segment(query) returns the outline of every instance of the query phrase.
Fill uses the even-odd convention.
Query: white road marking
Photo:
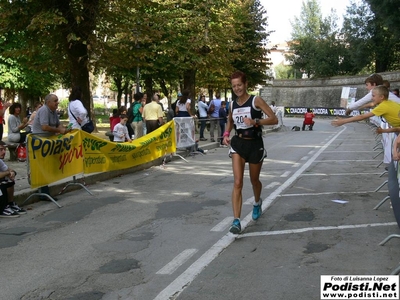
[[[330,226],[316,227],[312,227],[296,229],[289,230],[273,231],[269,231],[255,232],[243,234],[239,235],[238,238],[250,237],[259,236],[269,236],[274,235],[293,234],[306,232],[313,231],[338,230],[347,229],[354,229],[371,227],[388,226],[397,226],[397,222],[390,222],[388,223],[373,223],[369,224],[349,225]]]
[[[300,163],[295,163],[291,166],[294,168],[295,168],[299,167]]]
[[[362,151],[354,150],[333,150],[331,151],[326,151],[326,153],[344,153],[348,152],[357,154],[358,153],[364,152],[365,153],[370,153],[375,151],[371,150],[366,150]]]
[[[312,193],[308,193],[290,194],[282,194],[278,196],[283,197],[292,197],[311,196],[325,195],[340,194],[367,194],[378,193],[374,191],[355,191],[341,192],[335,191],[337,192],[326,192]],[[389,192],[387,191],[377,191],[379,192],[383,192],[387,194]]]
[[[273,182],[264,187],[264,189],[269,189],[274,187],[278,185],[280,185],[280,183],[278,182]]]
[[[166,265],[155,274],[159,274],[164,275],[169,275],[173,273],[175,271],[189,259],[199,250],[196,249],[186,249],[175,257],[171,262]]]
[[[374,175],[379,175],[383,172],[375,172],[373,173],[335,173],[331,174],[323,173],[309,173],[300,175],[303,177],[304,176],[352,176],[369,175],[367,176]]]
[[[377,161],[373,159],[369,160],[343,160],[338,159],[334,160],[327,160],[315,161],[315,163],[328,162],[332,163],[345,162],[375,162]]]
[[[301,160],[308,160],[310,158],[307,156],[305,156],[300,159]]]
[[[227,233],[187,269],[172,282],[163,290],[158,294],[154,300],[160,300],[171,299],[171,297],[178,297],[181,292],[192,282],[201,271],[205,268],[225,249],[232,243],[234,242],[237,236],[230,233]],[[320,149],[309,161],[305,162],[301,168],[299,169],[287,180],[273,192],[263,201],[262,209],[263,213],[280,194],[294,182],[316,159],[342,132],[346,130],[346,126],[343,126],[343,129],[339,132],[328,142],[323,146]],[[244,230],[252,220],[252,211],[241,221],[242,230]]]
[[[210,231],[215,232],[221,232],[225,230],[230,224],[233,220],[233,217],[227,217],[224,219],[212,228]]]
[[[287,171],[283,173],[280,177],[287,177],[292,173],[289,171]]]

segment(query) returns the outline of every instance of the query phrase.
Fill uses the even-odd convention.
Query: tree
[[[291,41],[289,44],[291,52],[286,58],[291,61],[293,68],[307,74],[307,77],[326,77],[340,74],[344,72],[341,63],[341,58],[344,53],[344,46],[337,37],[338,36],[337,17],[333,10],[330,16],[323,18],[319,4],[316,0],[309,0],[302,3],[302,9],[299,17],[295,17],[295,19],[292,23],[293,30],[291,36]]]
[[[397,0],[365,0],[370,6],[371,10],[384,22],[385,27],[389,28],[396,39],[400,39],[400,21],[399,23],[400,8],[399,4]]]
[[[0,7],[2,14],[0,21],[0,35],[6,42],[6,47],[2,48],[0,43],[0,56],[18,63],[20,71],[32,71],[52,74],[57,81],[61,81],[67,86],[80,85],[84,91],[83,100],[84,105],[91,108],[90,85],[89,71],[94,74],[106,72],[109,78],[114,78],[120,96],[129,94],[136,77],[136,70],[140,68],[141,82],[145,84],[150,93],[156,82],[166,94],[178,85],[190,89],[195,97],[196,75],[202,77],[198,81],[212,88],[225,86],[227,77],[233,69],[239,67],[248,74],[254,84],[263,82],[267,67],[266,50],[262,47],[268,34],[265,30],[265,20],[262,16],[259,0],[184,0],[175,1],[153,0],[70,0],[60,1],[52,0],[18,1],[0,0]]]
[[[69,84],[81,86],[83,93],[83,102],[86,107],[91,107],[90,102],[89,67],[91,42],[95,28],[97,14],[100,8],[100,0],[70,0],[62,1],[42,0],[40,1],[0,1],[0,8],[3,12],[0,24],[0,35],[5,36],[7,40],[12,40],[14,47],[2,54],[15,59],[21,56],[26,58],[24,68],[43,72],[56,72],[60,75],[69,72],[70,76]],[[17,35],[18,41],[13,37]]]
[[[344,57],[344,61],[350,73],[355,74],[365,69],[371,72],[381,72],[394,70],[399,68],[399,54],[400,44],[398,39],[389,28],[385,26],[385,19],[372,11],[367,3],[358,3],[353,2],[347,9],[347,13],[344,18],[342,36],[347,46],[347,53]]]
[[[270,34],[267,30],[267,24],[266,12],[259,0],[249,0],[247,1],[243,1],[243,4],[237,7],[237,11],[234,11],[235,27],[239,35],[239,37],[235,40],[237,49],[232,49],[237,56],[233,63],[233,67],[244,72],[248,76],[249,86],[253,87],[259,84],[265,84],[265,81],[268,79],[267,72],[271,64],[270,59],[266,57],[270,51],[266,48],[267,40]]]

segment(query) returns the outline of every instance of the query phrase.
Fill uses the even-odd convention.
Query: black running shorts
[[[242,158],[244,158],[246,162],[254,164],[260,163],[267,156],[267,152],[264,148],[263,138],[251,139],[246,139],[240,138],[236,135],[231,138],[230,144],[231,148],[229,154],[231,157],[231,154],[235,153],[239,154]]]

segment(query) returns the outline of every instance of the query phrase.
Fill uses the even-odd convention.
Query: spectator
[[[392,89],[394,90],[392,91],[394,95],[397,95],[395,96],[400,97],[399,89],[398,88],[394,88],[396,89]]]
[[[152,101],[144,106],[143,113],[143,118],[145,121],[147,130],[147,134],[150,133],[155,130],[161,125],[163,124],[163,113],[161,109],[161,107],[157,102],[158,95],[153,95],[152,100]]]
[[[32,126],[33,122],[38,110],[42,107],[42,102],[36,102],[34,105],[34,110],[31,114],[29,118],[28,125],[26,129],[26,130],[29,134],[32,130]]]
[[[58,106],[59,102],[58,97],[54,94],[48,94],[45,98],[45,104],[38,110],[35,118],[32,125],[32,133],[45,137],[61,134],[65,134],[71,131],[71,129],[66,127],[61,124],[57,111]],[[45,193],[49,195],[49,190],[48,186],[44,186],[39,189],[41,193]],[[43,195],[39,199],[46,199]]]
[[[219,118],[219,110],[221,106],[220,92],[216,92],[216,98],[211,101],[209,105],[208,111],[210,118],[210,138],[211,142],[215,142],[214,133],[216,127],[217,129],[217,140],[221,142],[222,133],[220,132],[220,128],[218,120]]]
[[[161,107],[161,108],[164,113],[164,108],[163,103],[160,102],[161,98],[161,97],[159,93],[155,93],[155,94],[157,97],[157,102]]]
[[[111,124],[111,131],[115,130],[114,129],[114,126],[119,123],[120,123],[120,117],[122,114],[126,115],[127,113],[126,107],[125,106],[121,106],[118,110],[118,115],[115,119],[114,117]]]
[[[204,136],[204,131],[206,126],[207,116],[208,105],[205,102],[206,98],[205,95],[201,95],[201,96],[198,102],[198,106],[200,125],[200,141],[207,141],[207,140]]]
[[[21,109],[22,108],[20,103],[14,103],[10,106],[9,110],[10,114],[8,118],[8,138],[7,138],[9,142],[18,143],[25,143],[27,133],[26,132],[22,132],[20,131],[26,128],[28,124],[28,120],[26,117],[21,121],[20,117]]]
[[[174,113],[174,117],[178,116],[176,114],[176,108],[177,104],[180,100],[182,96],[182,94],[183,93],[179,92],[178,91],[177,98],[174,103],[171,104],[171,109],[172,109]]]
[[[191,99],[189,98],[190,94],[189,90],[184,90],[180,99],[176,104],[176,116],[179,117],[193,117],[195,116],[191,114]]]
[[[275,115],[277,111],[277,109],[275,101],[271,101],[270,107],[274,113]]]
[[[369,118],[375,116],[383,116],[390,126],[395,127],[400,127],[400,117],[399,119],[400,111],[400,104],[390,100],[388,100],[389,90],[385,86],[381,85],[372,89],[372,96],[373,104],[377,106],[370,112],[348,118],[336,119],[330,123],[334,126],[339,126],[343,125],[347,123],[354,122]]]
[[[172,106],[168,106],[168,108],[166,112],[166,114],[167,122],[172,121],[175,116],[175,114],[172,108],[170,107]]]
[[[313,121],[314,115],[309,107],[308,109],[307,107],[307,112],[305,113],[304,118],[302,129],[303,132],[305,130],[305,126],[307,125],[309,126],[309,130],[312,131],[313,129],[313,125],[316,123]]]
[[[132,121],[131,125],[135,134],[134,139],[137,139],[143,136],[143,119],[142,115],[143,107],[142,105],[143,93],[139,92],[134,95],[134,102],[132,105]]]
[[[147,99],[148,97],[146,91],[144,94],[143,92],[142,105],[141,111],[142,115],[142,119],[143,117],[143,111],[144,107],[147,103]],[[143,118],[143,135],[146,135],[147,133],[147,129],[145,120]],[[151,103],[151,102],[152,101],[148,102]]]
[[[19,215],[26,214],[26,210],[18,206],[14,201],[14,190],[16,171],[11,169],[4,163],[4,159],[7,145],[2,141],[0,141],[0,189],[2,194],[0,197],[0,217],[9,218],[19,217]]]
[[[4,115],[6,111],[11,105],[12,104],[8,102],[4,103],[3,102],[2,98],[0,96],[0,141],[2,140],[4,129],[5,122],[4,117]]]
[[[377,74],[372,74],[365,79],[365,84],[367,91],[368,89],[368,94],[354,103],[350,104],[346,111],[346,115],[350,115],[350,113],[354,110],[359,109],[365,106],[365,105],[369,105],[370,106],[372,99],[372,94],[371,90],[375,87],[381,85],[383,85],[383,79],[381,75]],[[400,100],[397,96],[390,92],[389,93],[388,99],[396,102],[400,102]]]
[[[123,142],[127,141],[130,142],[132,141],[127,128],[127,123],[128,119],[127,115],[123,114],[121,115],[120,116],[120,123],[116,124],[114,127],[113,132],[114,138],[114,142]]]
[[[225,127],[227,120],[226,103],[225,101],[221,101],[221,106],[219,110],[219,122],[220,130],[222,133],[225,132]],[[223,140],[221,139],[220,145],[221,147],[225,147],[227,146],[223,144]]]
[[[83,105],[81,101],[83,92],[79,86],[74,86],[76,87],[73,87],[69,96],[68,116],[73,129],[79,129],[87,123],[89,122],[88,113],[86,109]]]
[[[57,110],[59,102],[58,97],[54,94],[50,94],[45,97],[45,105],[40,108],[37,113],[32,125],[32,133],[37,134],[43,136],[49,136],[68,133],[71,129],[67,128],[61,124],[59,118],[57,114]]]
[[[114,119],[119,119],[118,110],[119,109],[114,108],[112,114],[113,115],[109,118],[110,128],[111,132],[113,128],[112,127],[113,122],[114,124]]]
[[[390,89],[390,82],[387,80],[383,80],[382,85],[383,85],[388,88],[389,91]]]

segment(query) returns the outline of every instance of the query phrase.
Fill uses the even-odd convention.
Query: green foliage
[[[58,108],[63,110],[67,110],[68,109],[69,101],[68,99],[63,99],[59,100]]]
[[[291,54],[286,57],[292,64],[293,68],[306,74],[308,78],[315,77],[327,77],[345,73],[341,59],[345,53],[345,46],[338,40],[337,16],[333,11],[328,17],[323,19],[320,7],[316,0],[309,0],[303,3],[300,17],[296,17],[294,22],[292,22],[293,29],[292,36],[292,40],[290,43]]]
[[[398,0],[365,0],[370,5],[371,9],[380,20],[382,20],[383,25],[387,28],[389,28],[395,39],[400,39],[400,21],[399,23],[400,7]]]
[[[289,65],[285,65],[281,63],[277,66],[276,66],[274,70],[275,72],[275,78],[278,79],[301,79],[302,77],[302,72],[293,68],[293,66]]]
[[[351,73],[355,74],[361,70],[366,68],[374,72],[380,72],[396,70],[400,67],[399,61],[400,57],[400,44],[399,39],[395,37],[394,31],[386,26],[386,17],[373,12],[367,3],[362,3],[358,4],[353,2],[350,7],[348,7],[346,16],[344,18],[344,23],[342,33],[345,42],[347,46],[347,52],[344,58],[344,62]]]
[[[233,64],[234,68],[245,72],[248,77],[249,86],[253,87],[258,84],[265,84],[266,79],[269,79],[266,72],[270,65],[272,64],[267,56],[269,53],[265,46],[270,33],[267,29],[266,11],[258,0],[253,1],[243,1],[243,5],[239,7],[237,11],[234,12],[235,25],[236,30],[239,34],[238,39],[235,40],[237,49],[231,49],[237,56]]]
[[[65,88],[80,84],[83,90],[83,105],[93,108],[89,100],[89,71],[95,74],[106,72],[109,80],[114,81],[115,87],[120,94],[131,90],[136,79],[136,70],[139,66],[141,79],[151,85],[156,84],[167,94],[181,86],[185,72],[192,71],[197,74],[197,82],[206,87],[217,88],[227,87],[227,76],[237,67],[247,73],[252,85],[263,83],[268,66],[267,51],[265,47],[267,37],[265,12],[258,0],[184,0],[176,1],[154,0],[126,0],[116,1],[94,0],[69,0],[57,1],[37,0],[35,1],[0,1],[0,9],[2,13],[0,20],[0,84],[13,89],[25,89],[34,94],[43,95],[61,82]]]

